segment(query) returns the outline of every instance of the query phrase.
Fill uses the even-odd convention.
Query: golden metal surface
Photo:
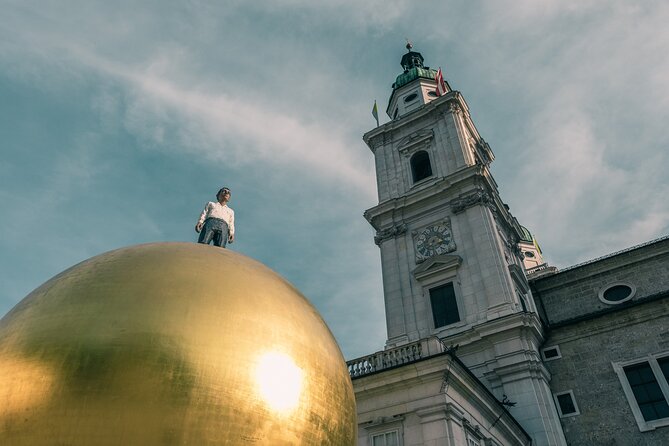
[[[89,259],[52,278],[21,301],[0,322],[0,444],[9,445],[353,445],[356,440],[356,416],[354,395],[346,366],[336,342],[318,313],[296,289],[260,263],[228,250],[191,243],[161,243],[124,248]]]

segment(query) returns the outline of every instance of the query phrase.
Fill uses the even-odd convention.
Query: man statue
[[[229,188],[223,187],[218,192],[216,196],[218,202],[208,202],[204,208],[195,227],[195,231],[200,234],[199,236],[198,243],[209,244],[213,241],[213,245],[225,248],[226,244],[234,242],[234,212],[227,204],[231,196]]]

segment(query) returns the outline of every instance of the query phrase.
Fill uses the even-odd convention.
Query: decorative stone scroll
[[[470,137],[468,140],[469,145],[475,156],[478,164],[488,165],[494,160],[494,156],[491,149],[487,142],[483,139],[477,140]]]
[[[454,101],[449,103],[449,110],[454,114],[458,114],[462,113],[462,110],[461,105]]]
[[[455,214],[460,213],[469,208],[479,204],[489,206],[494,206],[493,200],[487,192],[482,189],[478,189],[460,196],[450,201],[451,210]]]
[[[374,241],[377,246],[381,244],[384,241],[388,239],[393,238],[399,235],[406,233],[407,229],[407,225],[403,223],[377,232],[374,238]]]

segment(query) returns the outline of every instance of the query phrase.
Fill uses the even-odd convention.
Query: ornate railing
[[[542,264],[526,269],[526,274],[531,274],[540,271],[545,270],[548,266],[547,262]]]
[[[526,270],[525,271],[526,276],[529,276],[533,274],[542,273],[542,275],[545,273],[554,273],[559,272],[557,268],[553,266],[550,266],[546,263],[530,268]]]
[[[443,345],[436,337],[432,337],[375,353],[355,359],[347,361],[348,368],[351,378],[356,378],[386,369],[401,365],[408,364],[441,353],[445,351]]]

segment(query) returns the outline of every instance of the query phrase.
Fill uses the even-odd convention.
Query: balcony
[[[381,371],[408,364],[439,354],[444,353],[447,349],[439,339],[435,337],[430,337],[408,344],[388,349],[355,359],[347,361],[348,370],[352,379],[354,379]]]

